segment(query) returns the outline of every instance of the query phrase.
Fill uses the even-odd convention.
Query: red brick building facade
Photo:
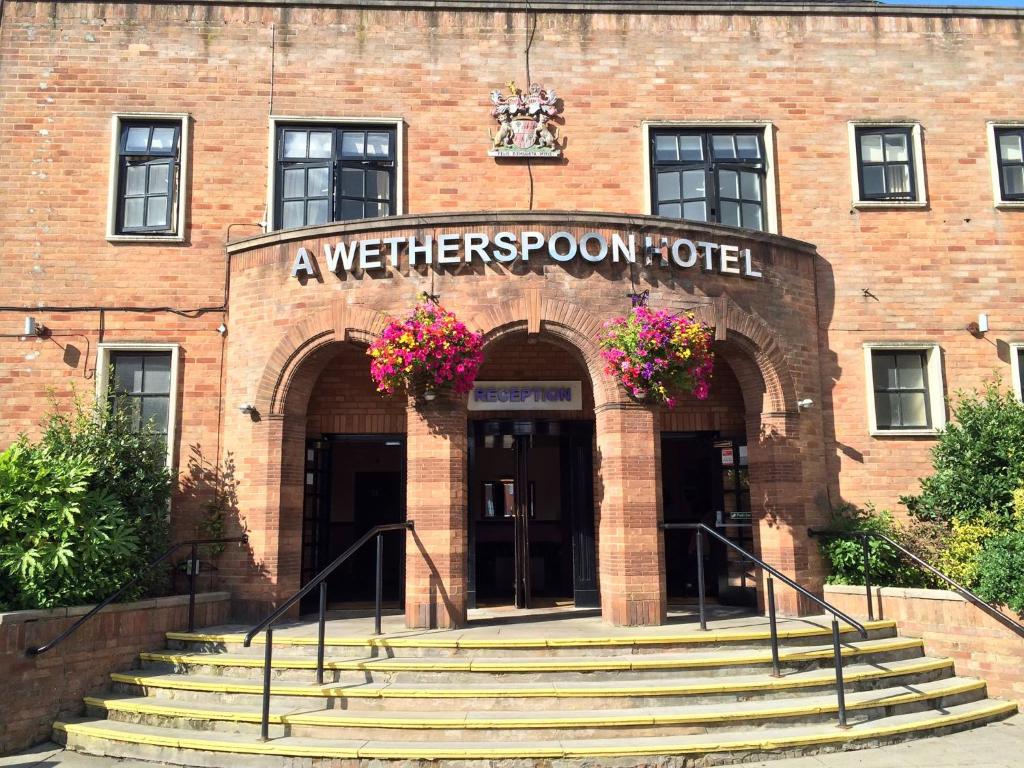
[[[691,539],[660,530],[663,520],[714,522],[801,582],[820,589],[822,565],[805,531],[841,500],[890,507],[928,471],[930,447],[956,393],[995,375],[1020,389],[1024,107],[1019,50],[1024,16],[1014,11],[903,8],[870,4],[519,3],[274,3],[4,3],[0,40],[0,321],[0,446],[37,427],[48,397],[106,391],[110,363],[166,425],[172,464],[185,476],[191,456],[213,465],[231,456],[239,483],[237,521],[251,537],[249,555],[221,565],[243,614],[289,594],[371,523],[407,518],[416,524],[388,575],[411,625],[459,625],[469,605],[510,600],[511,522],[492,506],[500,494],[529,494],[531,598],[601,605],[604,619],[619,624],[658,623],[669,601],[693,590]],[[404,401],[374,393],[364,350],[390,316],[404,313],[425,290],[486,337],[482,382],[579,382],[575,411],[474,411],[463,401]],[[667,410],[636,404],[604,373],[595,339],[604,321],[629,309],[629,294],[646,291],[652,307],[692,312],[715,329],[717,365],[711,398]],[[488,94],[512,80],[556,89],[559,157],[491,157],[496,122]],[[178,497],[171,518],[182,538],[194,532],[203,489]],[[720,599],[743,596],[744,574],[712,552]],[[359,584],[339,578],[331,600],[358,600]],[[496,242],[504,231],[515,238],[519,257],[502,261]],[[27,315],[47,329],[40,337],[21,333]]]

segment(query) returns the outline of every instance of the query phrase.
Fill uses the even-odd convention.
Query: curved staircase
[[[830,624],[822,619],[789,620],[780,624],[782,677],[773,678],[767,621],[750,617],[703,632],[677,626],[633,630],[592,627],[587,632],[553,631],[551,622],[527,624],[515,631],[484,627],[446,632],[393,631],[379,638],[344,633],[345,622],[331,622],[323,687],[315,684],[316,625],[300,624],[275,632],[269,742],[260,741],[263,647],[243,648],[238,630],[167,634],[167,651],[140,654],[140,669],[111,675],[111,691],[86,698],[87,717],[54,724],[55,738],[82,752],[187,765],[218,766],[330,766],[429,761],[462,766],[471,761],[677,766],[711,764],[870,746],[981,725],[1016,713],[1016,704],[988,699],[983,681],[955,676],[952,661],[926,656],[921,641],[898,637],[894,622],[871,621],[866,641],[851,630],[842,634],[849,728],[838,728]]]

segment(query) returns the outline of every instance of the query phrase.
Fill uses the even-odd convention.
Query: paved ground
[[[1024,754],[1024,715],[1017,715],[1011,719],[962,733],[942,737],[917,740],[893,746],[810,757],[744,764],[748,768],[901,768],[1020,768]],[[90,757],[64,751],[55,744],[44,744],[18,755],[0,758],[0,768],[131,768],[156,768],[153,763]]]

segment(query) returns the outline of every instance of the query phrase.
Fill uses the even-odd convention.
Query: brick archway
[[[541,297],[539,290],[527,290],[522,297],[504,302],[473,318],[472,327],[477,328],[485,335],[485,348],[513,334],[525,332],[529,335],[538,334],[566,349],[575,356],[587,372],[593,389],[595,406],[610,402],[626,402],[625,393],[613,384],[603,372],[603,365],[597,341],[602,321],[580,306],[561,300]]]
[[[258,411],[272,417],[280,417],[289,409],[305,402],[300,393],[304,391],[307,397],[317,375],[310,376],[317,366],[310,366],[309,362],[326,357],[323,352],[337,343],[350,341],[368,343],[378,336],[387,322],[386,316],[371,309],[350,306],[338,300],[328,307],[306,318],[292,327],[279,341],[268,359],[256,391],[255,402]]]

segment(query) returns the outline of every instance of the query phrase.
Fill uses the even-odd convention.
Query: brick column
[[[825,487],[823,452],[816,437],[818,413],[762,413],[748,421],[748,450],[755,546],[754,553],[813,593],[820,595],[824,574],[816,542],[807,536],[807,527],[822,524],[827,514],[824,510],[825,500],[816,497]],[[822,613],[820,608],[785,585],[776,584],[777,611],[782,615],[796,616]],[[758,600],[763,604],[765,590],[762,584]]]
[[[610,403],[596,407],[596,425],[599,511],[599,566],[603,621],[620,626],[664,624],[667,604],[665,577],[663,534],[659,526],[663,517],[661,500],[660,439],[653,410],[634,404]]]
[[[467,570],[467,517],[466,494],[467,470],[467,417],[464,405],[440,400],[428,403],[423,402],[409,406],[407,414],[407,517],[416,527],[407,540],[406,553],[406,625],[411,628],[457,628],[466,623]]]

